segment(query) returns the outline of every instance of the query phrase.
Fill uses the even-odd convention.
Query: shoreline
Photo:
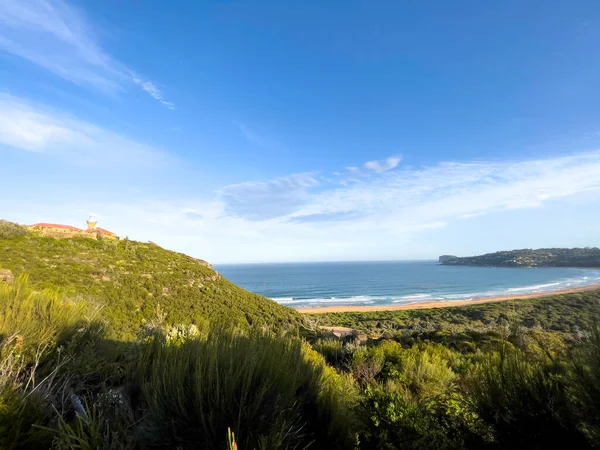
[[[399,305],[363,305],[329,306],[305,308],[296,308],[296,311],[302,314],[316,314],[331,313],[354,312],[366,312],[389,311],[438,308],[462,306],[508,301],[510,300],[539,298],[560,295],[600,290],[600,284],[593,284],[577,288],[566,289],[521,295],[504,296],[466,300],[450,300],[430,301],[419,303],[414,303]]]

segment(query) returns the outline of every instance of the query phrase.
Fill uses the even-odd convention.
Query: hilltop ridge
[[[9,269],[14,276],[28,275],[34,289],[54,288],[69,295],[80,296],[94,300],[103,306],[103,313],[117,337],[132,336],[141,325],[159,320],[174,324],[189,324],[219,320],[243,327],[254,325],[276,328],[294,328],[300,317],[293,309],[280,305],[274,301],[250,292],[230,282],[212,268],[208,262],[165,249],[153,243],[145,243],[128,240],[98,240],[75,236],[59,239],[27,231],[9,238],[0,236],[0,269]]]

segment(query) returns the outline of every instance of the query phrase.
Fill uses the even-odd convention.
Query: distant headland
[[[512,267],[571,267],[600,268],[600,248],[594,247],[586,247],[584,248],[558,248],[526,249],[507,251],[501,251],[478,256],[464,257],[459,257],[451,255],[443,255],[438,258],[441,265],[466,266]]]

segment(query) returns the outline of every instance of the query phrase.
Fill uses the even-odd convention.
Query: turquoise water
[[[359,262],[220,265],[214,267],[229,280],[251,291],[271,298],[282,304],[297,308],[308,307],[350,305],[396,305],[434,301],[463,300],[509,295],[520,295],[565,289],[600,283],[600,269],[548,268],[501,268],[454,266],[441,266],[436,261],[400,262]]]

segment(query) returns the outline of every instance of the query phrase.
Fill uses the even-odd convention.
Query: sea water
[[[554,268],[508,268],[453,266],[444,266],[435,261],[398,261],[394,262],[343,262],[218,265],[214,268],[231,281],[253,292],[271,298],[280,303],[294,308],[351,305],[398,305],[422,302],[464,300],[512,295],[522,295],[582,287],[588,285],[600,283],[600,269]]]

